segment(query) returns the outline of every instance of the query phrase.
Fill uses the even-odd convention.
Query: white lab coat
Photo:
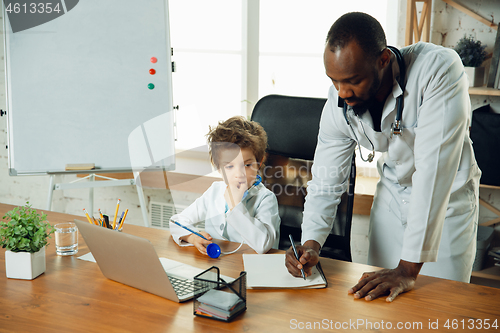
[[[182,212],[171,217],[171,221],[176,221],[187,226],[191,229],[197,231],[196,224],[205,221],[205,231],[215,239],[224,239],[236,242],[243,242],[247,244],[260,254],[265,253],[272,248],[278,249],[280,221],[276,196],[261,183],[250,188],[246,197],[230,211],[226,212],[226,202],[223,195],[227,185],[222,181],[214,182],[206,192],[192,204]],[[181,246],[193,245],[178,239],[190,233],[188,231],[170,222],[170,231],[175,242]]]
[[[407,67],[406,73],[407,81],[404,96],[404,108],[402,117],[403,135],[391,137],[391,127],[397,113],[396,98],[403,92],[397,81],[400,69],[393,54],[391,62],[394,77],[393,90],[387,99],[383,109],[380,132],[376,132],[369,111],[357,118],[351,108],[346,112],[353,129],[347,124],[342,107],[338,106],[337,90],[332,86],[321,117],[319,135],[312,172],[314,177],[309,183],[304,213],[302,242],[315,239],[322,245],[329,233],[340,197],[347,184],[350,160],[358,139],[362,147],[372,150],[370,139],[375,150],[383,153],[377,164],[381,178],[377,188],[371,214],[369,264],[390,268],[396,267],[400,259],[412,262],[438,262],[433,271],[427,272],[429,265],[424,264],[421,273],[464,281],[469,279],[475,252],[478,211],[478,191],[480,171],[476,163],[468,131],[471,121],[471,113],[467,79],[460,59],[455,51],[431,44],[420,42],[401,50]],[[450,262],[440,264],[441,259]]]

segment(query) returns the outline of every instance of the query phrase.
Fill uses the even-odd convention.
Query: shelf
[[[492,257],[488,255],[485,259],[484,268],[479,271],[474,271],[473,270],[470,283],[481,285],[493,287],[500,288],[500,267],[494,265],[495,261]]]
[[[487,267],[480,271],[473,271],[472,274],[473,277],[483,278],[491,280],[495,280],[500,281],[500,267],[498,266],[493,266],[495,265]]]
[[[500,89],[498,89],[487,87],[473,87],[469,88],[469,94],[472,95],[481,95],[496,96],[500,96]]]

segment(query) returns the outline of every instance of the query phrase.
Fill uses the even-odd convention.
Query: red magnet
[[[149,72],[152,76],[153,75],[156,73],[156,70],[154,69],[150,69]]]
[[[157,62],[157,58],[155,57],[151,57],[150,61],[153,63],[156,63]]]

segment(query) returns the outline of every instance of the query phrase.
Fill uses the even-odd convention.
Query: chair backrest
[[[251,119],[261,124],[267,133],[268,137],[268,156],[263,173],[263,183],[277,195],[281,220],[279,249],[287,250],[291,244],[288,235],[292,234],[296,241],[300,240],[303,209],[307,183],[311,178],[311,168],[317,143],[321,115],[326,99],[272,95],[268,95],[259,100],[254,108]],[[338,208],[334,226],[321,251],[321,255],[332,258],[351,261],[350,238],[354,192],[355,172],[354,156],[353,155],[348,191],[343,195]]]
[[[500,174],[498,171],[498,166],[500,163],[500,156],[498,153],[498,148],[500,145],[500,114],[498,113],[492,112],[490,105],[485,105],[473,111],[472,116],[472,120],[470,136],[472,141],[476,160],[482,172],[480,183],[485,185],[496,186],[500,186]]]

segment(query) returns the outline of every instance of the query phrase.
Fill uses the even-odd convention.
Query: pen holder
[[[202,292],[195,298],[193,305],[193,314],[197,316],[213,319],[226,322],[229,322],[246,310],[246,272],[242,271],[239,277],[229,284],[221,278],[220,275],[219,268],[213,265],[212,267],[199,274],[194,277],[195,288],[201,288]],[[236,295],[238,297],[230,296],[237,301],[230,309],[221,309],[211,304],[202,302],[202,296],[211,290],[218,290],[221,292],[225,292]]]

